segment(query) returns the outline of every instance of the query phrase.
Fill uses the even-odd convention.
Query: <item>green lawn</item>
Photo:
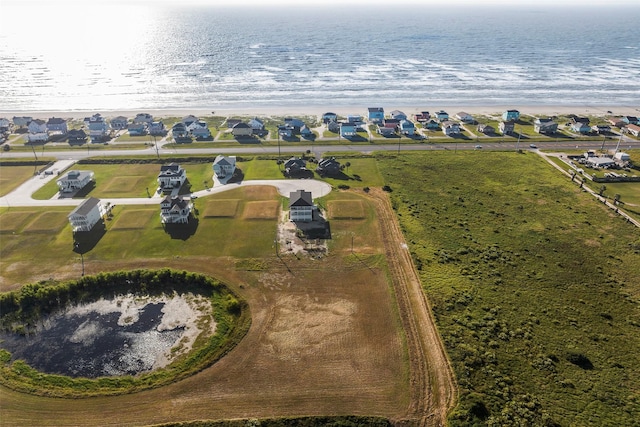
[[[34,174],[38,167],[30,166],[9,166],[3,165],[0,169],[0,197],[4,196],[12,191],[28,179],[34,176]]]
[[[571,182],[533,153],[467,153],[435,152],[380,158],[380,169],[392,191],[391,196],[400,221],[454,367],[460,389],[460,403],[449,419],[452,426],[485,425],[572,425],[581,426],[634,425],[640,417],[640,309],[640,233]]]

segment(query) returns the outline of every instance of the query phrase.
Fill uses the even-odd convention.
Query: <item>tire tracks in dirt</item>
[[[405,331],[409,357],[411,398],[406,420],[397,420],[398,424],[412,423],[422,426],[445,426],[447,414],[457,401],[457,386],[451,364],[436,326],[429,301],[423,291],[420,279],[415,268],[388,195],[380,189],[372,189],[369,194],[375,206],[381,230],[385,253],[402,323]]]

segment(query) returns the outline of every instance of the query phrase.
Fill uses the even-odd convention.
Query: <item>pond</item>
[[[10,352],[13,360],[22,359],[34,368],[42,372],[77,377],[94,378],[104,376],[134,375],[166,366],[176,357],[189,351],[193,342],[202,331],[212,335],[215,331],[210,300],[205,297],[191,294],[151,297],[130,294],[111,299],[103,299],[90,303],[72,305],[41,320],[34,334],[25,335],[5,332],[0,332],[0,347]]]

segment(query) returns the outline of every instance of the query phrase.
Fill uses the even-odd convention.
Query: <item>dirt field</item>
[[[124,260],[117,262],[91,261],[92,272],[118,269],[171,267],[209,274],[226,282],[249,301],[252,314],[252,325],[248,334],[238,346],[216,364],[194,376],[169,386],[128,396],[67,400],[35,397],[0,388],[0,419],[7,425],[122,425],[133,426],[202,419],[251,418],[314,415],[373,415],[386,417],[401,424],[436,426],[444,425],[447,410],[453,405],[456,395],[455,383],[426,301],[386,194],[381,192],[370,197],[378,218],[365,235],[359,235],[352,250],[353,232],[336,221],[331,233],[349,241],[340,243],[321,259],[285,252],[260,259],[259,268],[244,269],[237,259],[202,257]],[[61,267],[50,274],[63,279],[78,270],[74,266]],[[375,261],[381,253],[387,256],[390,277],[385,266]],[[369,212],[371,207],[367,199],[361,199]]]

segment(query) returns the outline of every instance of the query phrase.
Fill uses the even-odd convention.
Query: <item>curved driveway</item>
[[[50,181],[57,178],[57,172],[61,172],[72,166],[76,162],[69,160],[57,161],[46,170],[53,173],[49,175],[42,174],[34,176],[22,184],[10,193],[0,198],[0,206],[15,207],[78,206],[84,199],[60,198],[58,194],[49,200],[36,200],[31,197],[33,193]],[[313,198],[325,196],[331,191],[331,186],[325,182],[311,179],[284,179],[282,180],[247,180],[239,183],[215,184],[213,188],[192,193],[191,196],[204,197],[230,190],[243,186],[260,185],[274,186],[282,196],[288,197],[292,191],[304,190],[312,193]],[[159,204],[163,196],[156,193],[151,198],[101,198],[102,202],[114,205],[146,205]]]

